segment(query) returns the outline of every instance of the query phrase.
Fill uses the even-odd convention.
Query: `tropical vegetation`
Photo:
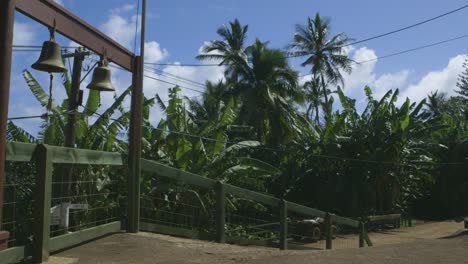
[[[425,100],[414,102],[407,98],[400,98],[398,89],[387,91],[382,97],[376,98],[371,87],[364,87],[365,105],[361,108],[354,99],[345,95],[343,73],[352,71],[352,63],[344,49],[350,40],[345,33],[331,35],[330,22],[317,13],[313,18],[308,18],[305,25],[298,25],[287,51],[270,48],[267,42],[255,38],[252,43],[247,42],[248,27],[236,20],[217,30],[220,39],[207,42],[197,59],[213,61],[226,68],[224,79],[216,83],[206,81],[206,90],[201,98],[189,98],[181,96],[181,87],[169,88],[169,101],[165,102],[158,96],[146,99],[144,104],[143,157],[177,168],[246,188],[267,193],[309,206],[348,216],[357,216],[393,212],[440,218],[454,217],[468,213],[468,178],[464,172],[468,169],[468,131],[466,93],[468,70],[466,63],[458,85],[460,96],[448,97],[441,93],[431,93]],[[66,116],[72,114],[78,115],[76,139],[77,147],[109,151],[126,152],[128,140],[118,132],[127,132],[129,125],[129,113],[123,106],[124,100],[131,92],[127,89],[115,99],[114,104],[99,114],[100,92],[91,92],[81,112],[67,113],[67,100],[53,107],[51,114],[44,118],[44,123],[37,138],[12,122],[8,123],[8,140],[63,145]],[[25,70],[24,77],[35,97],[45,107],[49,97],[29,72]],[[302,84],[299,80],[299,74],[289,63],[289,57],[303,57],[302,65],[310,70],[310,80]],[[150,108],[156,106],[166,114],[157,124],[149,122]],[[151,193],[159,186],[144,175],[142,182],[142,192]],[[65,73],[63,83],[69,94],[70,82]],[[208,202],[207,197],[197,196],[201,204]]]

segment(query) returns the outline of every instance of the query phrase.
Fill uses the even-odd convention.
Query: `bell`
[[[92,79],[91,83],[88,84],[87,88],[92,90],[105,91],[115,91],[115,90],[111,82],[111,71],[107,64],[107,62],[105,59],[100,62],[98,67],[94,70]]]
[[[32,68],[41,71],[52,73],[59,73],[64,72],[67,70],[63,62],[61,52],[61,46],[53,40],[43,42],[43,45],[40,56],[37,62],[32,65]]]

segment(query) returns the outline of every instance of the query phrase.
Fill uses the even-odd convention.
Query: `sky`
[[[292,39],[296,24],[305,24],[308,16],[313,17],[317,12],[331,19],[332,34],[343,32],[355,40],[364,39],[419,22],[468,4],[467,0],[400,0],[386,1],[364,0],[331,0],[327,1],[299,0],[282,1],[278,0],[148,0],[147,29],[145,44],[145,62],[156,63],[197,64],[214,62],[200,62],[195,59],[201,48],[208,41],[218,39],[216,29],[238,18],[242,24],[249,24],[247,43],[251,43],[257,38],[263,41],[268,41],[271,48],[285,49]],[[344,92],[355,99],[362,106],[365,102],[363,87],[369,84],[377,98],[390,89],[400,89],[400,100],[420,101],[433,90],[453,95],[458,74],[462,72],[462,64],[468,51],[468,37],[452,42],[393,57],[353,66],[353,72],[345,77]],[[458,12],[412,29],[385,37],[352,46],[346,49],[351,59],[358,61],[369,60],[404,50],[462,36],[468,34],[466,27],[468,8]],[[137,0],[92,1],[88,0],[56,0],[56,1],[130,50],[140,52],[134,45],[137,16]],[[30,70],[44,88],[49,87],[48,74],[33,70],[29,67],[40,55],[36,52],[15,52],[13,57],[9,117],[36,115],[47,112],[32,95],[22,76],[23,69]],[[158,71],[147,68],[146,75],[159,78],[183,86],[183,94],[190,97],[201,95],[196,90],[203,91],[203,86],[172,79],[157,74],[161,71],[201,83],[221,80],[223,76],[223,67],[200,67],[154,66]],[[49,38],[47,28],[16,12],[15,19],[14,45],[40,45]],[[168,100],[167,91],[172,85],[145,78],[144,93],[148,98],[159,94],[163,100]],[[117,95],[131,84],[131,74],[112,67],[114,84]],[[15,121],[15,123],[35,135],[40,129],[40,119]],[[60,76],[55,77],[53,95],[55,102],[61,102],[66,93],[60,82]],[[111,104],[115,98],[113,93],[102,93],[101,111]],[[300,66],[302,58],[290,60],[292,66],[304,76],[311,68]],[[163,114],[158,107],[151,110],[151,122],[156,123]],[[62,46],[76,46],[76,43],[58,35],[57,40]],[[87,58],[86,65],[93,65],[96,57]],[[90,80],[90,76],[82,83],[86,98],[86,85]],[[308,80],[306,75],[301,81]],[[129,107],[129,101],[124,103]]]

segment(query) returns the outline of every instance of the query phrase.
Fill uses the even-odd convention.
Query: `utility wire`
[[[139,19],[140,5],[140,0],[137,0],[137,7],[136,20],[135,24],[136,24],[135,28],[134,43],[134,52],[132,53],[136,54],[137,40]]]
[[[434,17],[425,20],[405,27],[401,28],[385,33],[371,37],[353,42],[347,44],[342,46],[343,47],[349,46],[357,44],[380,38],[400,32],[419,26],[430,22],[449,15],[457,12],[462,10],[466,8],[468,8],[468,4],[453,10]]]
[[[143,125],[141,126],[149,129],[161,131],[165,133],[172,133],[176,134],[205,140],[213,142],[218,142],[228,144],[236,144],[241,146],[252,147],[251,145],[241,143],[244,141],[238,141],[220,140],[213,138],[192,134],[184,132],[164,129],[148,126]],[[312,157],[339,160],[358,162],[378,164],[383,164],[396,165],[400,166],[401,164],[393,162],[379,161],[363,159],[349,158],[329,155],[315,154],[307,154]],[[444,165],[461,165],[465,163],[461,162],[445,162],[441,163],[429,162],[410,162],[416,164],[421,164]],[[255,148],[270,151],[280,152],[292,154],[296,154],[298,153],[285,150],[268,147],[260,146],[255,146]],[[20,117],[8,118],[8,120],[28,119],[35,118],[41,118],[48,117],[48,113],[38,116],[26,116]],[[104,115],[93,111],[92,115],[94,115],[102,117]],[[121,122],[121,120],[110,118],[108,119],[114,121]],[[83,108],[87,109],[86,107],[82,105]]]
[[[170,76],[176,78],[180,80],[187,81],[187,82],[201,86],[204,88],[206,85],[203,83],[192,80],[182,77],[178,75],[173,74],[165,72],[165,71],[151,67],[147,67],[147,69],[149,69],[158,73],[162,75],[165,75]]]
[[[176,134],[205,140],[213,142],[218,142],[228,144],[236,144],[241,146],[252,147],[251,145],[241,143],[244,141],[238,141],[220,140],[213,138],[192,134],[184,132],[165,129],[143,125],[141,126],[149,129],[161,131],[165,133],[172,133]],[[404,165],[397,163],[393,162],[379,161],[363,159],[359,159],[342,157],[329,155],[313,154],[308,154],[309,156],[318,158],[322,158],[348,161],[368,163],[379,164],[397,165],[399,166]],[[254,148],[270,151],[287,153],[292,154],[298,154],[295,152],[279,149],[268,147],[261,146],[257,146]],[[446,165],[458,165],[465,164],[462,162],[449,162],[445,163],[423,162],[411,162],[414,164],[423,164]],[[119,121],[115,119],[110,118],[110,120]],[[403,164],[407,166],[409,164]],[[98,115],[100,114],[94,113]]]
[[[367,63],[396,56],[416,51],[432,47],[451,42],[465,38],[468,38],[468,34],[461,36],[441,41],[421,46],[401,51],[385,55],[372,59],[352,63],[351,65],[358,65]],[[312,74],[306,74],[299,77],[301,77],[308,76]]]

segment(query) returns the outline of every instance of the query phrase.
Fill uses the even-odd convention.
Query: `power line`
[[[439,45],[446,43],[451,42],[468,37],[468,34],[459,37],[453,38],[438,42],[410,49],[394,53],[382,56],[377,58],[359,62],[355,63],[358,64],[365,63],[378,60],[387,58],[403,54],[431,47]]]
[[[353,42],[342,46],[343,47],[358,44],[365,42],[383,37],[397,33],[403,31],[419,26],[438,19],[444,17],[462,10],[466,8],[468,8],[468,4],[453,10],[434,17],[425,20],[405,27],[401,28],[385,33],[381,34],[371,37]]]
[[[468,37],[468,34],[461,36],[441,41],[421,46],[397,52],[385,55],[372,59],[352,63],[352,65],[358,65],[370,62],[388,58],[408,53],[412,52],[431,47],[436,46],[447,43],[462,39]],[[306,74],[299,77],[301,77],[308,76],[312,74]]]
[[[224,66],[226,65],[216,64],[189,64],[171,63],[145,63],[145,65],[165,66],[172,66],[189,67],[215,67],[213,66],[220,67]]]
[[[213,142],[218,142],[228,144],[236,144],[241,146],[252,147],[251,145],[241,143],[244,141],[238,141],[220,140],[213,138],[192,134],[184,132],[165,129],[143,125],[141,126],[149,129],[161,131],[165,133],[172,133],[176,134],[205,140]],[[399,166],[403,165],[408,166],[408,164],[402,164],[393,162],[379,161],[363,159],[359,159],[342,157],[329,155],[315,154],[309,154],[309,156],[318,158],[322,158],[348,161],[368,163],[379,164],[397,165]],[[293,152],[285,150],[268,147],[260,146],[255,146],[255,148],[270,151],[280,152],[292,154],[297,154],[297,152]],[[461,165],[465,163],[459,162],[436,163],[432,162],[411,162],[414,164],[422,164],[445,165]],[[112,118],[108,119],[120,122],[120,121]],[[98,112],[94,114],[99,115]]]
[[[183,86],[173,83],[167,81],[154,77],[148,75],[144,75],[144,77],[157,81],[168,84],[172,85],[177,86],[184,89],[189,90],[200,93],[204,93],[206,92],[202,91],[187,87]]]
[[[150,67],[147,67],[147,69],[149,69],[159,73],[160,75],[164,75],[173,77],[178,79],[179,80],[186,81],[192,84],[195,84],[203,87],[204,88],[207,86],[203,83],[199,82],[189,79],[174,74],[168,73],[162,70]]]

